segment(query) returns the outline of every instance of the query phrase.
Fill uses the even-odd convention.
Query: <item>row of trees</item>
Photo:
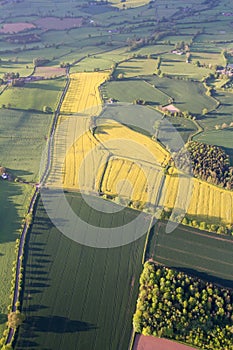
[[[133,325],[136,332],[145,335],[153,335],[159,337],[165,337],[188,343],[203,349],[209,349],[213,350],[222,349],[228,350],[232,349],[232,337],[233,329],[232,325],[233,317],[232,307],[233,299],[232,291],[215,286],[211,283],[202,281],[199,279],[191,277],[182,272],[159,266],[151,261],[145,263],[140,280],[140,291],[136,311],[133,318]]]
[[[202,221],[198,220],[198,216],[194,216],[188,215],[184,216],[177,213],[175,216],[173,212],[172,218],[171,216],[172,212],[172,208],[169,208],[165,207],[161,212],[160,219],[165,220],[171,220],[176,222],[202,230],[216,233],[220,234],[233,235],[233,225],[231,224],[224,224],[222,223],[218,224],[214,223],[206,222],[201,219]]]
[[[186,144],[184,151],[182,150],[173,156],[173,158],[170,165],[174,165],[180,169],[186,170],[187,164],[191,163],[192,168],[192,172],[195,177],[216,185],[220,186],[229,190],[233,190],[233,168],[230,164],[229,156],[225,153],[223,149],[217,146],[200,143],[195,141],[191,141]]]
[[[25,319],[25,315],[20,312],[20,308],[21,304],[19,300],[15,302],[16,310],[17,311],[12,311],[12,304],[8,305],[7,310],[8,308],[8,313],[7,328],[3,331],[3,336],[0,340],[0,349],[2,350],[9,349],[13,349],[12,345],[10,344],[5,345],[9,330],[9,328],[12,328],[16,330],[22,323]],[[12,273],[11,287],[10,294],[10,299],[11,303],[12,303],[14,295],[15,285],[16,273],[17,259],[20,242],[20,238],[17,238],[16,241],[15,250],[15,254],[16,258],[13,262]],[[21,292],[23,283],[23,268],[22,265],[20,269],[19,280],[19,292]],[[27,217],[24,219],[27,220]],[[22,260],[22,257],[19,259]]]

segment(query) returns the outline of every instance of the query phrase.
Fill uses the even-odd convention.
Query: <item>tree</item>
[[[8,323],[9,327],[15,329],[22,324],[25,319],[25,316],[21,313],[18,311],[14,312],[10,312],[12,313],[8,314]]]
[[[202,114],[205,115],[208,113],[208,109],[207,108],[203,108],[202,110]]]
[[[117,77],[118,80],[120,80],[124,79],[124,74],[123,73],[119,73]]]
[[[48,106],[44,106],[43,108],[43,112],[46,113],[52,113],[52,108]]]

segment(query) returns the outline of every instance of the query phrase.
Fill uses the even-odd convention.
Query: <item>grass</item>
[[[1,277],[0,290],[0,338],[5,328],[5,323],[7,319],[7,306],[10,305],[10,294],[12,274],[12,265],[15,258],[15,240],[18,238],[22,220],[25,216],[28,206],[30,196],[32,192],[32,187],[0,180],[0,205],[1,209],[0,214],[1,227],[0,242],[0,273]]]
[[[206,96],[204,87],[202,83],[187,80],[183,80],[172,78],[167,78],[165,77],[161,78],[157,76],[152,76],[150,77],[146,77],[147,81],[158,89],[167,94],[173,98],[175,102],[175,106],[182,111],[188,111],[194,114],[201,114],[203,108],[208,108],[206,109],[211,110],[216,107],[216,102],[213,98]]]
[[[0,109],[0,142],[1,164],[10,170],[14,175],[22,178],[28,181],[38,181],[42,151],[44,150],[48,133],[52,119],[52,115],[48,115],[43,113],[37,113],[25,111],[11,110]]]
[[[57,79],[53,80],[40,81],[31,83],[27,83],[21,87],[11,87],[6,90],[0,97],[0,106],[10,104],[10,108],[18,109],[23,110],[32,110],[43,111],[43,106],[50,106],[54,112],[57,103],[65,84],[65,79]]]
[[[137,99],[141,99],[146,101],[153,105],[160,105],[168,103],[169,97],[158,89],[154,88],[149,84],[142,80],[138,80],[132,79],[131,80],[127,79],[122,81],[115,81],[104,84],[101,90],[104,99],[114,98],[115,99],[122,102],[132,102]]]
[[[161,66],[160,68],[163,73],[168,75],[171,76],[180,76],[185,77],[191,79],[199,80],[199,81],[210,73],[212,73],[212,70],[208,68],[202,67],[197,67],[195,64],[191,63],[187,63],[185,62],[186,58],[185,55],[181,56],[178,56],[174,54],[166,54],[162,55],[162,61]]]
[[[66,238],[51,223],[43,207],[42,202],[39,202],[34,226],[30,235],[27,258],[23,310],[26,315],[26,321],[20,329],[15,349],[27,349],[38,348],[60,350],[66,346],[71,350],[79,348],[85,350],[93,350],[110,349],[115,350],[127,348],[129,342],[131,330],[131,322],[136,300],[139,276],[141,271],[141,258],[143,250],[144,241],[143,237],[134,243],[114,249],[101,249],[85,247]],[[101,226],[106,225],[110,228],[114,225],[120,225],[127,220],[131,220],[136,216],[135,211],[127,210],[117,216],[115,223],[111,215],[103,215],[88,207],[79,195],[67,193],[67,198],[73,210],[84,219],[95,225],[101,221]]]
[[[4,74],[5,73],[12,72],[21,74],[19,75],[22,76],[26,76],[30,75],[33,71],[33,62],[26,62],[21,59],[18,58],[16,62],[7,60],[8,59],[2,59],[2,61],[0,63],[0,78],[2,78]]]
[[[167,116],[166,118],[176,129],[185,143],[187,142],[190,136],[191,135],[196,131],[198,130],[193,122],[194,121],[185,118],[181,118],[177,117],[178,118],[173,117],[169,117]]]
[[[215,130],[215,125],[221,125],[225,123],[229,125],[233,121],[232,108],[232,94],[227,92],[217,91],[215,94],[215,98],[220,101],[221,105],[218,109],[210,113],[209,113],[198,120],[199,125],[200,124],[204,131],[200,134],[193,138],[197,141],[204,142],[212,144],[216,145],[221,146],[230,150],[232,147],[232,128],[225,129],[221,130]]]
[[[38,181],[40,169],[40,164],[43,150],[44,150],[48,133],[53,116],[42,113],[14,110],[0,109],[0,143],[1,165],[6,167],[10,173],[27,181]],[[23,185],[0,180],[0,205],[1,209],[0,214],[1,225],[0,244],[0,273],[1,277],[0,292],[0,337],[4,329],[4,324],[6,320],[7,308],[10,302],[9,296],[10,294],[10,285],[12,277],[12,263],[15,258],[14,248],[16,239],[19,235],[22,220],[25,216],[28,209],[29,201],[32,194],[32,185]]]
[[[144,59],[139,58],[135,59],[131,59],[118,65],[115,73],[116,77],[117,75],[123,73],[125,78],[128,78],[137,77],[141,75],[148,75],[152,74],[155,70],[156,66],[156,60],[152,59]]]
[[[209,234],[193,228],[182,226],[181,225],[168,235],[166,232],[166,222],[158,222],[151,230],[149,243],[147,251],[147,258],[151,258],[159,263],[168,267],[182,270],[186,273],[194,276],[198,276],[203,279],[208,281],[212,281],[221,285],[232,288],[233,278],[232,250],[233,238],[231,237],[225,237],[222,239],[216,234]]]

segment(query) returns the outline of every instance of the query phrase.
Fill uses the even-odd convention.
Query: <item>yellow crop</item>
[[[74,113],[78,113],[85,112],[89,114],[98,114],[98,108],[102,103],[98,87],[105,81],[109,74],[108,72],[84,72],[82,73],[77,73],[71,74],[70,80],[70,84],[61,107],[61,112],[67,114]]]
[[[100,193],[122,198],[134,204],[139,203],[140,207],[147,203],[164,207],[184,209],[187,214],[199,221],[233,223],[233,192],[225,190],[197,179],[190,179],[173,168],[170,174],[165,176],[163,172],[163,166],[167,164],[170,157],[169,153],[162,145],[114,120],[98,119],[95,128],[92,117],[101,111],[101,99],[98,88],[109,75],[105,72],[95,72],[93,73],[80,73],[72,75],[69,88],[64,100],[61,110],[64,114],[59,118],[54,140],[53,159],[53,164],[49,181],[50,186],[62,187],[73,190],[80,190],[95,194]],[[189,191],[190,193],[190,203],[187,202]]]

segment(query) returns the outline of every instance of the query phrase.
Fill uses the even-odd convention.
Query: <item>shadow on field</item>
[[[3,324],[7,322],[7,316],[4,314],[0,313],[0,324]]]
[[[70,320],[69,318],[57,316],[46,317],[40,316],[35,316],[33,317],[29,317],[25,320],[24,325],[25,331],[27,327],[27,329],[33,332],[40,332],[65,333],[69,333],[84,332],[92,330],[97,328],[96,326],[90,323],[74,320]]]
[[[9,181],[5,181],[0,179],[0,190],[1,194],[0,199],[0,209],[1,207],[0,214],[1,229],[0,238],[0,244],[3,244],[7,242],[14,242],[18,236],[15,232],[21,227],[21,219],[19,218],[18,211],[19,204],[17,204],[17,196],[22,195],[22,188],[17,184]]]
[[[184,272],[184,273],[193,277],[197,278],[197,277],[206,282],[216,284],[224,288],[228,288],[233,289],[233,281],[228,279],[223,279],[219,277],[215,276],[212,275],[208,273],[202,272],[195,270],[196,269],[182,267],[182,268],[178,266],[171,266],[171,268],[176,270]]]

